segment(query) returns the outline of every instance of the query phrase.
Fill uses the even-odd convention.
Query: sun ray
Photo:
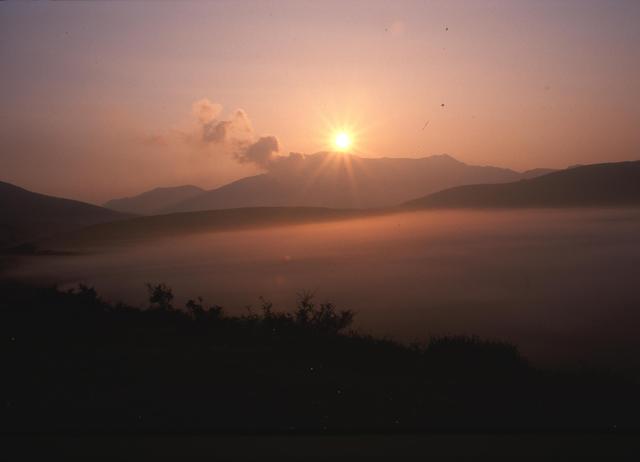
[[[308,179],[303,187],[302,195],[305,195],[310,189],[314,187],[316,181],[327,167],[329,167],[332,162],[333,158],[329,153],[325,153],[325,154],[321,161],[319,166],[309,176],[308,174]]]
[[[355,180],[354,169],[351,161],[357,159],[357,157],[351,156],[344,156],[343,161],[345,165],[345,169],[348,177],[349,187],[350,193],[352,197],[352,204],[356,207],[360,207],[360,197],[357,184]]]
[[[318,114],[322,121],[318,142],[323,146],[326,151],[333,152],[355,154],[362,154],[362,142],[364,138],[364,133],[363,126],[360,120],[350,115],[350,112],[346,111],[342,115],[338,116],[325,113]]]

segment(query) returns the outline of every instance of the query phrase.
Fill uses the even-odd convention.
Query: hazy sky
[[[214,2],[0,3],[0,179],[42,192],[98,202],[157,186],[191,183],[210,188],[260,170],[251,164],[238,164],[223,146],[204,146],[193,139],[199,123],[192,104],[207,98],[226,121],[240,108],[252,126],[251,139],[266,135],[278,137],[281,153],[325,151],[332,127],[348,126],[357,133],[356,146],[360,155],[416,157],[446,152],[465,162],[522,169],[640,158],[640,1],[493,1],[352,2],[310,1]]]

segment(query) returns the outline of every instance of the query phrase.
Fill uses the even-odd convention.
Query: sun
[[[334,138],[334,144],[335,148],[339,151],[346,151],[351,147],[352,143],[352,138],[347,132],[341,131],[336,134]]]
[[[322,146],[324,151],[343,155],[339,157],[346,157],[346,154],[357,155],[363,152],[362,141],[366,133],[360,120],[344,115],[340,116],[321,113],[321,119],[322,125],[318,124],[318,135],[317,140]]]

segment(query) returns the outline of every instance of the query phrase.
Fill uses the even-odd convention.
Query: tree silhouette
[[[174,296],[171,288],[164,283],[160,283],[155,285],[148,283],[146,285],[149,296],[149,308],[160,311],[172,311],[173,307],[172,303]]]

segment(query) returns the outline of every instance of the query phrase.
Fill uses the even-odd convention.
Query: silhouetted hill
[[[521,175],[521,179],[529,179],[534,178],[548,174],[557,171],[556,169],[540,168],[534,168],[536,169],[532,169],[522,172]]]
[[[483,184],[462,186],[441,191],[406,203],[409,207],[546,207],[617,206],[640,205],[640,161],[598,164],[576,167],[535,178],[506,184]]]
[[[0,182],[0,247],[25,241],[80,227],[122,219],[128,217],[127,215],[86,203],[35,193],[5,182]]]
[[[111,200],[105,203],[103,207],[122,212],[146,215],[158,213],[160,211],[188,199],[205,192],[206,191],[196,186],[188,185],[173,187],[160,187],[140,194],[135,196]]]
[[[381,212],[357,210],[341,210],[312,207],[259,207],[255,208],[243,208],[136,217],[125,220],[94,225],[68,233],[61,238],[40,243],[47,248],[77,249],[79,247],[117,243],[118,244],[174,235],[264,227],[291,224],[313,223],[370,216]]]
[[[278,206],[302,206],[340,208],[375,208],[395,205],[416,197],[457,185],[477,183],[497,183],[508,182],[546,172],[531,171],[523,174],[508,169],[486,166],[473,166],[460,162],[448,155],[439,155],[416,159],[408,158],[367,158],[350,155],[324,152],[311,155],[292,154],[274,163],[267,173],[242,179],[216,189],[206,192],[163,209],[164,213],[247,207]]]
[[[438,337],[411,347],[349,330],[355,314],[328,303],[316,304],[309,295],[302,295],[292,310],[277,311],[269,301],[239,317],[197,298],[177,307],[172,290],[164,284],[148,284],[149,304],[145,309],[103,301],[94,289],[84,286],[65,292],[52,288],[36,288],[0,280],[0,321],[5,339],[3,365],[3,411],[0,415],[2,432],[64,432],[76,434],[87,432],[159,433],[232,431],[237,432],[337,432],[496,431],[541,431],[576,430],[612,433],[638,430],[639,388],[637,381],[618,374],[579,370],[555,371],[534,368],[512,344],[464,336]]]

